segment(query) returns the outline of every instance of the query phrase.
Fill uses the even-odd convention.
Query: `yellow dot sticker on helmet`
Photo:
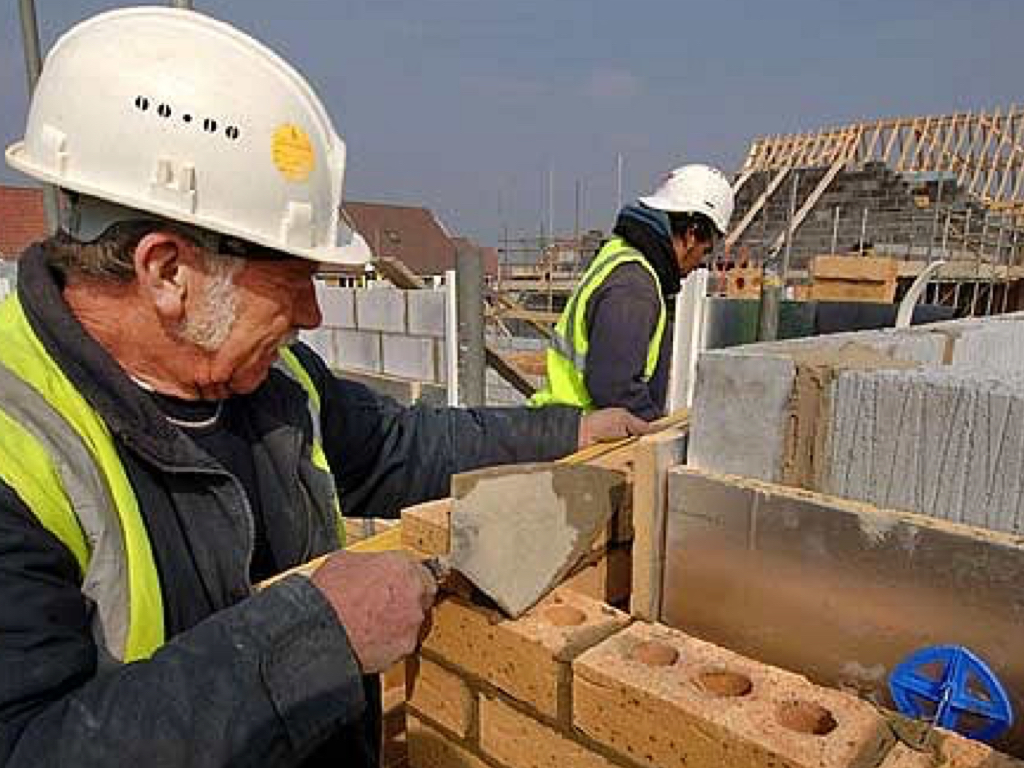
[[[299,126],[292,124],[284,124],[274,132],[272,142],[272,156],[274,164],[284,177],[290,181],[303,182],[309,177],[315,166],[315,155],[311,141],[305,131]]]

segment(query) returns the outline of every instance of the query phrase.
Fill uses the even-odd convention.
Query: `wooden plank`
[[[733,246],[739,239],[756,217],[790,171],[791,167],[787,166],[778,171],[758,198],[746,213],[741,221],[733,228],[725,239],[723,247],[726,251],[730,251]]]
[[[895,295],[895,280],[888,284],[871,281],[853,281],[825,279],[814,283],[810,289],[810,298],[814,301],[840,301],[882,303],[891,303]]]
[[[884,282],[897,278],[898,266],[896,259],[885,257],[819,255],[812,258],[810,262],[810,272],[813,279],[839,279],[843,280]]]
[[[997,108],[993,114],[993,118],[989,119],[983,118],[979,123],[979,131],[983,131],[984,141],[978,149],[978,153],[977,157],[978,161],[970,182],[969,189],[976,194],[980,194],[978,188],[979,177],[986,164],[992,140],[994,139],[993,131],[987,128],[994,123],[998,125],[1000,110]]]
[[[519,368],[488,344],[485,348],[485,355],[486,363],[508,383],[525,397],[529,398],[536,392],[536,388]]]
[[[630,612],[635,618],[655,622],[661,618],[662,589],[665,564],[665,542],[668,476],[668,469],[683,462],[687,430],[678,428],[643,438],[634,449],[633,499],[632,506],[633,519],[632,578]]]

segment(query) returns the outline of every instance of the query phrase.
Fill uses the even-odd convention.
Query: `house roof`
[[[375,256],[395,257],[400,259],[414,272],[422,276],[440,274],[455,267],[456,241],[468,242],[464,238],[450,238],[441,224],[428,209],[420,207],[361,202],[346,202],[342,207],[352,224],[367,241]],[[45,237],[47,232],[42,190],[37,188],[0,185],[0,258],[15,259],[31,244]],[[486,274],[495,275],[497,270],[497,252],[492,248],[481,249]]]
[[[419,275],[436,275],[455,267],[455,244],[432,213],[427,208],[388,204],[350,201],[344,203],[342,208],[352,225],[366,240],[375,257],[388,257],[400,259],[410,270]]]
[[[31,188],[0,185],[0,258],[15,259],[31,244],[45,238],[47,231],[42,190],[38,188]]]

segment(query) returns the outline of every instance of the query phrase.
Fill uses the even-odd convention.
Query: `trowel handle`
[[[439,585],[448,579],[451,572],[451,567],[448,559],[440,556],[432,556],[420,562],[431,573],[435,580]]]

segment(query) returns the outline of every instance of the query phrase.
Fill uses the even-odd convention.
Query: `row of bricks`
[[[509,620],[496,611],[459,598],[444,599],[436,606],[420,660],[407,666],[408,736],[411,768],[486,765],[479,756],[509,768],[591,765],[670,766],[866,766],[886,768],[927,768],[932,765],[954,768],[1024,768],[1024,764],[999,755],[985,746],[942,732],[931,754],[897,745],[885,715],[856,697],[810,684],[805,678],[767,666],[660,625],[631,622],[631,617],[605,604],[600,582],[590,598],[565,585],[519,620]],[[449,500],[412,507],[403,514],[403,544],[426,554],[447,553]]]
[[[660,625],[630,622],[629,616],[584,596],[562,589],[518,621],[507,620],[490,610],[455,599],[444,600],[435,610],[432,628],[424,642],[420,673],[410,677],[409,706],[417,716],[432,720],[463,739],[473,734],[473,689],[493,687],[530,710],[553,733],[579,734],[631,763],[648,766],[732,765],[841,766],[877,766],[893,741],[884,719],[868,704],[839,692],[816,687],[799,676],[773,669]]]
[[[518,621],[509,621],[484,608],[453,599],[441,602],[419,662],[408,667],[409,744],[412,768],[461,764],[435,761],[436,752],[481,753],[510,768],[624,764],[663,768],[702,766],[738,768],[748,766],[926,768],[931,765],[967,768],[1024,766],[981,745],[942,731],[932,752],[922,752],[899,745],[884,713],[854,696],[813,685],[803,677],[755,662],[665,626],[630,622],[628,616],[584,596],[562,589]]]

